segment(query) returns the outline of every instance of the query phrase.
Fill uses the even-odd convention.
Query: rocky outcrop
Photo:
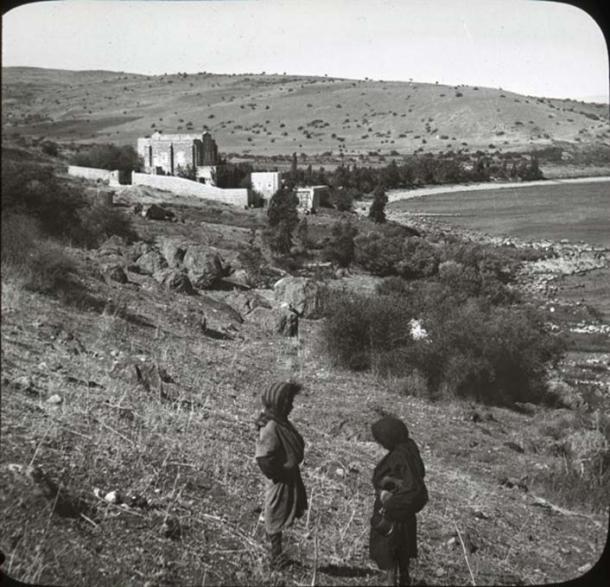
[[[212,289],[224,276],[228,275],[229,270],[219,252],[215,249],[211,247],[192,245],[187,248],[183,261],[183,266],[186,271],[189,278],[194,286],[201,289]]]
[[[163,286],[166,290],[191,295],[195,293],[192,283],[185,273],[175,269],[164,269],[157,272],[153,275],[154,279]]]
[[[150,204],[142,207],[140,212],[143,217],[150,220],[171,220],[175,218],[174,213],[170,210],[164,208],[156,204]]]
[[[297,312],[300,317],[309,318],[314,318],[320,315],[322,303],[322,289],[319,283],[312,279],[301,277],[297,277],[287,276],[276,282],[273,288],[276,302],[279,306],[284,305],[292,308]]]
[[[153,249],[145,253],[138,257],[135,263],[135,267],[137,272],[147,275],[152,275],[168,267],[166,260],[159,251]]]

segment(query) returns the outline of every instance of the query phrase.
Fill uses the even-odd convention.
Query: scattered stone
[[[163,286],[164,286],[166,290],[191,295],[195,293],[192,283],[186,274],[175,269],[165,269],[154,273],[153,278]]]
[[[121,265],[113,264],[103,268],[103,272],[104,278],[108,281],[114,281],[123,284],[128,282],[127,276],[122,266]]]
[[[360,465],[356,462],[350,462],[348,465],[348,472],[352,474],[356,475],[360,473]]]
[[[104,496],[104,501],[105,501],[111,504],[118,504],[122,503],[122,500],[120,495],[118,491],[114,490],[113,490],[109,492]]]
[[[475,517],[479,519],[487,520],[490,519],[490,516],[481,510],[476,509],[476,510],[473,511],[474,518]]]
[[[152,204],[146,205],[141,209],[141,215],[145,218],[151,220],[169,220],[174,218],[175,214],[171,211],[164,208],[156,204]]]
[[[39,391],[37,390],[32,377],[28,375],[23,375],[16,378],[11,382],[9,382],[16,390],[21,391],[25,393],[37,395],[39,394]]]
[[[435,570],[435,576],[440,577],[444,576],[446,573],[444,569],[440,567]]]
[[[127,244],[126,240],[124,238],[117,235],[112,235],[103,242],[99,247],[99,251],[107,254],[122,255],[125,248],[126,248]]]
[[[130,507],[134,507],[142,509],[148,507],[149,503],[147,499],[141,495],[132,495],[128,498],[127,502]]]
[[[168,267],[166,260],[159,251],[151,250],[138,257],[135,263],[135,266],[140,273],[148,275],[152,275]]]
[[[529,489],[525,482],[525,478],[519,479],[506,477],[502,477],[499,481],[500,485],[510,488],[517,488],[527,493]]]
[[[186,246],[171,238],[164,238],[159,241],[160,250],[167,263],[170,268],[176,268],[180,267],[184,259],[186,252]]]
[[[504,445],[505,446],[519,453],[524,453],[525,451],[523,447],[519,444],[515,442],[511,441],[507,441],[503,443]]]

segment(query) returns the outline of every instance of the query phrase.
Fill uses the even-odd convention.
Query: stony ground
[[[0,546],[8,558],[3,568],[20,580],[66,585],[325,584],[374,585],[381,577],[367,558],[368,523],[373,496],[369,477],[382,453],[369,436],[369,423],[388,411],[404,418],[423,453],[431,502],[419,516],[420,556],[412,572],[416,582],[428,584],[529,584],[561,581],[579,576],[596,563],[604,547],[608,526],[607,508],[560,507],[546,488],[536,483],[537,474],[562,460],[548,426],[573,419],[572,411],[529,406],[526,414],[460,402],[436,404],[405,394],[402,382],[336,370],[324,359],[318,340],[319,321],[303,320],[298,341],[277,336],[258,323],[236,320],[234,311],[223,304],[227,292],[206,292],[193,296],[171,293],[131,272],[125,285],[100,278],[100,253],[71,250],[80,270],[70,293],[59,297],[2,288],[2,474],[0,478]],[[273,379],[295,374],[305,385],[292,417],[308,444],[302,472],[310,497],[310,511],[286,537],[294,565],[282,571],[270,571],[264,558],[266,546],[259,518],[264,483],[253,459],[255,435],[253,424],[262,388]],[[146,226],[150,236],[177,229],[177,224],[149,221]],[[202,315],[226,327],[222,336],[202,329]],[[197,230],[224,230],[198,220]]]

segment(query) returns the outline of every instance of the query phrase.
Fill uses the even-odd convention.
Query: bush
[[[388,202],[388,198],[382,185],[378,185],[375,189],[373,196],[373,201],[369,210],[369,216],[375,223],[383,223],[386,221],[385,210],[385,206]]]
[[[392,303],[388,303],[387,299],[356,294],[339,294],[334,296],[326,303],[325,312],[327,317],[322,328],[322,338],[326,353],[336,365],[355,370],[363,370],[371,368],[380,368],[386,372],[391,364],[388,355],[400,353],[402,345],[412,344],[405,333],[410,318],[409,307],[397,297],[390,297]]]
[[[285,254],[289,252],[292,246],[292,234],[299,221],[297,209],[298,203],[298,198],[292,190],[282,187],[271,198],[268,206],[267,213],[269,228],[266,234],[271,248],[274,252]]]
[[[45,237],[67,240],[75,244],[89,247],[96,246],[108,237],[114,234],[130,239],[137,238],[129,220],[122,212],[111,207],[97,205],[71,186],[59,180],[49,168],[43,166],[2,160],[2,213],[26,216],[34,220],[38,231]]]
[[[349,267],[354,258],[354,238],[357,233],[357,229],[349,222],[339,221],[332,225],[330,239],[327,241],[322,253],[324,260],[330,261],[340,267]]]
[[[36,220],[30,217],[18,214],[9,213],[2,215],[1,230],[1,267],[3,286],[3,290],[9,283],[18,289],[22,288],[33,291],[46,292],[54,290],[67,283],[69,275],[73,268],[73,263],[66,256],[60,245],[44,237]]]
[[[402,237],[396,236],[385,236],[379,232],[371,232],[358,235],[354,240],[355,250],[354,252],[355,262],[364,269],[375,275],[382,276],[397,275],[396,267],[402,257],[401,244],[402,246]]]
[[[435,248],[424,239],[417,237],[409,237],[403,240],[401,248],[401,259],[396,266],[396,272],[402,277],[407,278],[428,277],[434,275],[437,271],[439,260],[439,256]]]
[[[82,207],[78,212],[79,223],[72,231],[72,236],[78,244],[82,245],[88,248],[95,248],[102,244],[105,240],[114,235],[125,238],[129,242],[137,239],[137,235],[133,229],[130,219],[120,210],[108,206],[97,204],[93,204],[95,205]]]
[[[73,164],[80,166],[99,168],[109,170],[132,171],[139,171],[141,168],[141,162],[137,153],[130,145],[118,146],[111,144],[96,145],[83,152],[77,153],[73,159]]]
[[[525,307],[498,307],[481,298],[472,298],[461,304],[439,283],[403,286],[395,278],[386,282],[375,297],[341,294],[334,297],[326,313],[327,317],[322,334],[328,353],[336,364],[353,369],[374,369],[382,375],[406,376],[416,370],[425,378],[430,396],[468,397],[484,403],[510,405],[516,402],[541,402],[549,400],[545,387],[546,367],[560,357],[563,350],[562,342],[546,331],[541,317],[533,309]],[[424,335],[414,337],[412,319],[417,319]]]
[[[406,278],[427,277],[436,273],[439,261],[439,254],[433,246],[423,239],[415,236],[405,236],[399,232],[388,231],[384,232],[371,232],[358,236],[355,240],[355,260],[363,268],[376,275],[382,276],[399,275]]]

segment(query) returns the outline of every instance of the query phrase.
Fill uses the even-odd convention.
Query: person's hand
[[[381,490],[380,495],[380,500],[382,504],[386,504],[385,503],[392,495],[392,493],[390,491],[386,490]]]

